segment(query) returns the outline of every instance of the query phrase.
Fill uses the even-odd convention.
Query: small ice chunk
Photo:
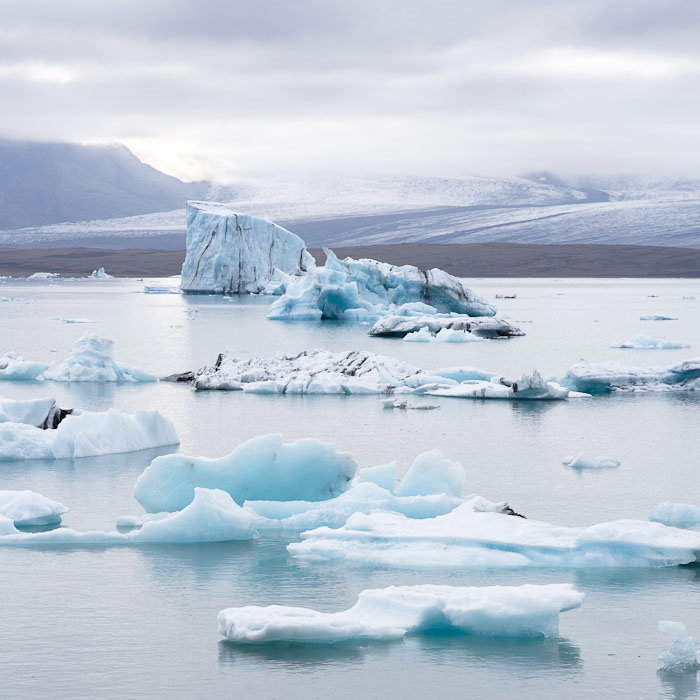
[[[449,629],[472,635],[491,637],[516,637],[533,638],[552,637],[558,634],[559,613],[580,607],[585,596],[569,584],[469,587],[424,584],[411,586],[393,586],[382,589],[368,589],[361,592],[354,606],[342,612],[326,613],[307,608],[275,605],[265,607],[249,606],[229,608],[221,611],[218,616],[219,632],[229,640],[238,643],[294,642],[299,643],[331,643],[347,641],[400,639],[408,634],[420,634]]]
[[[660,337],[653,337],[637,334],[626,340],[620,341],[611,345],[610,348],[633,349],[649,349],[653,350],[676,349],[690,348],[690,345],[675,341],[668,340]]]
[[[49,367],[49,363],[28,361],[21,356],[11,352],[9,352],[0,357],[0,380],[33,380],[39,378],[42,373]]]
[[[658,660],[658,669],[663,672],[680,673],[693,673],[700,669],[700,647],[697,643],[689,634],[684,624],[673,621],[659,621],[659,630],[674,637],[673,641],[669,647],[663,651]]]
[[[18,491],[0,490],[0,516],[11,519],[15,526],[40,526],[61,523],[61,515],[69,510],[67,507],[40,494],[29,490]]]
[[[679,320],[675,317],[673,317],[657,314],[650,314],[652,315],[640,316],[640,320],[656,321],[675,320]]]
[[[63,318],[59,320],[67,324],[88,324],[95,323],[95,321],[90,319],[84,318]]]
[[[577,469],[599,469],[616,468],[620,466],[621,462],[613,458],[602,456],[588,456],[584,451],[575,456],[566,456],[562,461],[562,465]]]
[[[104,267],[99,267],[101,268],[93,270],[89,277],[93,279],[103,279],[112,278],[112,275],[107,274]]]

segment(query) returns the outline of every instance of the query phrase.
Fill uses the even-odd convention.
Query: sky
[[[295,173],[463,175],[511,175],[547,169],[564,175],[630,173],[700,177],[700,2],[696,0],[255,0],[0,0],[0,136],[37,140],[67,140],[87,143],[122,142],[148,163],[185,179],[211,178],[221,181]]]

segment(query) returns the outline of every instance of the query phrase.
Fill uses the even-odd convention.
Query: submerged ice
[[[411,586],[393,586],[382,589],[368,589],[361,592],[355,605],[343,612],[325,613],[307,608],[277,605],[236,607],[223,610],[218,615],[219,632],[230,641],[238,643],[295,642],[306,643],[330,643],[354,640],[388,640],[399,639],[407,635],[449,629],[472,635],[492,637],[517,637],[532,638],[557,636],[559,613],[580,607],[584,597],[569,584],[469,587],[424,584]]]

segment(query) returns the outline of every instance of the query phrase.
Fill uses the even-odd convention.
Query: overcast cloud
[[[229,178],[313,171],[362,173],[391,172],[440,175],[511,174],[544,168],[568,174],[626,172],[700,176],[700,2],[693,0],[289,0],[242,2],[238,0],[0,0],[0,136],[46,140],[121,141],[151,164],[185,178]]]

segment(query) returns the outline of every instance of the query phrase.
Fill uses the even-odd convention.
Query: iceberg
[[[505,510],[498,511],[476,496],[444,515],[426,519],[412,519],[398,513],[380,512],[353,514],[341,528],[321,527],[301,533],[301,541],[288,544],[287,550],[294,556],[313,560],[348,561],[403,567],[445,567],[449,568],[542,566],[551,567],[620,567],[637,566],[660,567],[694,563],[700,561],[700,532],[679,529],[645,521],[623,520],[584,527],[561,526],[511,515]]]
[[[700,645],[691,637],[682,623],[673,621],[659,621],[659,631],[672,635],[674,639],[670,646],[658,657],[658,671],[674,673],[694,673],[700,669]]]
[[[29,490],[17,491],[0,490],[0,517],[10,519],[16,527],[41,526],[61,523],[61,515],[68,511],[67,507],[40,494]]]
[[[562,465],[577,469],[599,469],[616,468],[620,466],[621,462],[613,458],[603,456],[591,457],[587,456],[584,451],[575,456],[567,456],[562,461]]]
[[[152,284],[148,285],[144,285],[143,290],[144,294],[179,294],[181,293],[180,289],[164,285]]]
[[[59,277],[59,273],[47,272],[35,272],[27,277],[27,279],[50,279]]]
[[[660,321],[671,320],[679,320],[676,318],[663,315],[653,314],[652,315],[640,316],[640,320]]]
[[[623,365],[616,362],[607,362],[575,365],[568,369],[566,375],[558,382],[563,386],[575,391],[597,394],[619,391],[690,391],[700,389],[700,357],[686,360],[667,367],[653,367],[643,368]]]
[[[685,344],[659,337],[653,337],[637,334],[626,340],[615,343],[610,346],[611,348],[632,349],[682,349],[689,348],[690,345]]]
[[[68,528],[61,528],[39,533],[19,533],[6,529],[0,538],[0,546],[101,545],[133,545],[153,543],[193,543],[250,540],[256,536],[255,517],[235,503],[228,494],[221,491],[197,488],[191,503],[182,510],[145,521],[139,529],[125,533],[120,532],[92,531],[83,532]]]
[[[284,443],[281,435],[271,434],[256,437],[246,441],[225,457],[214,459],[173,454],[156,458],[139,477],[134,488],[134,496],[147,512],[175,511],[183,508],[191,502],[196,487],[220,489],[228,493],[238,504],[248,500],[298,500],[319,501],[333,497],[346,490],[357,469],[357,464],[350,453],[337,451],[333,445],[311,438],[298,440],[293,443]]]
[[[455,312],[472,316],[494,316],[496,309],[477,295],[460,280],[439,269],[424,271],[412,266],[397,266],[368,259],[355,260],[350,257],[340,261],[332,251],[324,249],[327,257],[326,266],[311,268],[305,276],[287,285],[285,293],[270,306],[267,318],[275,320],[320,320],[324,319],[361,320],[384,315],[403,305],[417,303],[426,304],[443,313]]]
[[[72,409],[62,409],[57,406],[54,398],[46,398],[23,400],[17,400],[0,397],[0,423],[20,423],[44,429],[55,428],[68,415],[72,413]]]
[[[654,507],[649,516],[649,521],[658,522],[667,525],[682,528],[688,528],[700,526],[700,506],[682,503],[663,502]]]
[[[585,596],[568,584],[468,587],[424,584],[363,590],[352,607],[342,612],[325,613],[309,608],[276,605],[235,607],[222,610],[218,615],[219,633],[230,641],[245,644],[256,644],[273,642],[326,643],[349,641],[400,639],[409,634],[420,634],[448,630],[479,636],[533,638],[552,637],[558,634],[559,613],[580,607]]]
[[[424,393],[434,396],[461,398],[494,399],[525,400],[564,400],[572,396],[580,397],[588,395],[581,392],[573,392],[569,389],[555,382],[544,380],[536,370],[529,375],[525,374],[516,380],[511,380],[501,377],[494,377],[488,380],[466,380],[446,388],[441,387],[427,389]]]
[[[467,316],[463,314],[438,314],[413,316],[403,315],[398,315],[394,312],[378,319],[367,333],[371,336],[386,337],[403,337],[408,339],[409,334],[419,332],[423,333],[438,334],[445,329],[449,330],[466,332],[476,337],[492,339],[526,335],[514,322],[505,319],[489,316]]]
[[[101,268],[93,270],[89,277],[95,279],[101,279],[112,278],[112,275],[107,274],[104,267],[99,267]]]
[[[181,288],[184,292],[251,293],[261,293],[271,281],[277,279],[277,270],[292,275],[300,275],[315,267],[314,259],[306,249],[303,240],[293,233],[267,220],[237,213],[221,203],[189,201],[187,205],[187,223],[186,256],[182,270]]]
[[[408,342],[479,342],[483,339],[476,335],[466,331],[447,328],[443,328],[433,336],[427,328],[423,326],[420,330],[409,333],[402,339]]]
[[[62,382],[83,382],[87,381],[102,382],[153,382],[158,381],[157,377],[143,370],[117,362],[113,358],[113,341],[99,336],[93,333],[85,333],[74,345],[69,359],[62,363],[48,368],[44,373],[45,379]]]
[[[178,438],[172,423],[155,410],[142,410],[130,415],[110,408],[107,412],[87,412],[76,411],[64,417],[55,429],[43,429],[27,423],[13,422],[0,422],[0,461],[14,461],[28,459],[56,459],[85,457],[120,453],[177,444]]]
[[[21,356],[11,352],[9,352],[0,357],[0,380],[31,380],[36,379],[49,367],[49,363],[28,361]]]

